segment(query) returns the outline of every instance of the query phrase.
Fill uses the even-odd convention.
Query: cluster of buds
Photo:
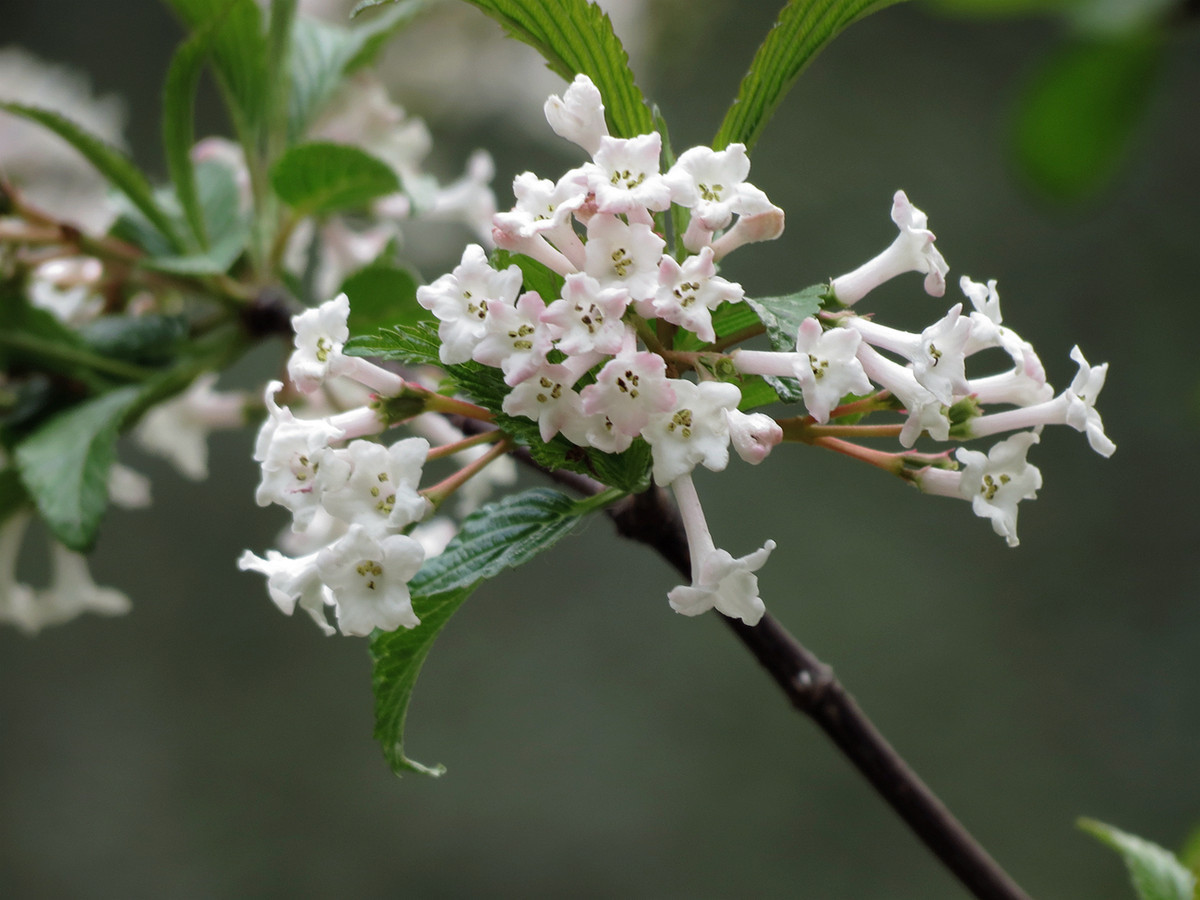
[[[1077,347],[1072,353],[1081,370],[1069,389],[1056,397],[1033,347],[1002,323],[995,283],[959,282],[972,310],[959,303],[919,335],[890,328],[849,309],[876,286],[907,271],[922,273],[928,294],[943,296],[948,271],[923,213],[897,191],[891,212],[900,234],[883,253],[822,289],[822,310],[802,320],[790,346],[772,350],[728,349],[749,332],[718,337],[713,312],[745,301],[743,288],[718,276],[717,262],[743,243],[776,238],[783,229],[783,213],[746,180],[750,168],[743,145],[689,148],[663,173],[661,136],[610,137],[599,90],[583,75],[560,97],[550,97],[545,112],[554,131],[588,151],[593,159],[552,182],[524,172],[514,182],[516,206],[495,216],[492,237],[500,249],[526,256],[550,271],[540,282],[561,285],[554,297],[526,289],[522,267],[493,263],[480,245],[468,246],[455,270],[418,289],[417,301],[438,319],[439,358],[447,366],[472,362],[497,369],[507,389],[501,411],[534,421],[544,443],[561,436],[576,446],[612,455],[648,443],[655,482],[672,488],[685,526],[693,580],[668,592],[671,608],[691,616],[713,609],[755,625],[764,613],[756,575],[776,543],[737,558],[715,545],[691,478],[697,464],[718,472],[728,465],[730,443],[743,460],[757,465],[784,439],[827,447],[892,471],[932,494],[963,497],[1015,547],[1017,503],[1034,497],[1042,478],[1025,456],[1045,424],[1066,424],[1086,433],[1093,448],[1107,457],[1114,449],[1093,406],[1108,367],[1089,367]],[[417,437],[387,447],[361,438],[384,430],[387,399],[414,391],[400,376],[341,353],[349,304],[341,297],[296,318],[297,349],[288,370],[299,391],[314,391],[330,374],[349,375],[376,392],[373,405],[322,419],[299,420],[273,402],[278,382],[268,389],[269,416],[256,451],[265,473],[258,501],[282,503],[293,511],[296,531],[306,533],[318,509],[322,511],[321,547],[297,558],[244,556],[241,565],[267,573],[272,597],[289,614],[298,602],[328,630],[323,608],[333,604],[344,633],[416,625],[405,583],[422,563],[420,543],[408,533],[428,505],[416,488],[429,444]],[[808,415],[779,419],[738,408],[749,404],[742,387],[758,376],[803,400]],[[913,452],[917,439],[964,440],[1016,431],[989,451]],[[508,449],[507,438],[425,496],[438,502]],[[1008,364],[1000,373],[968,378],[966,359],[990,348],[1007,355]],[[428,391],[421,408],[449,410],[489,421],[489,412]],[[856,442],[877,437],[896,437],[905,450],[888,454]],[[861,424],[872,413],[898,411],[903,423]],[[684,222],[671,253],[664,235],[669,222]],[[466,443],[497,440],[501,433],[491,430]],[[462,440],[436,450],[442,456],[462,449]],[[1011,407],[985,414],[984,405]]]

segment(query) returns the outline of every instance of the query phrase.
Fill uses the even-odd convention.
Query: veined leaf
[[[627,54],[613,31],[609,17],[594,3],[583,0],[466,0],[500,23],[510,35],[532,46],[541,53],[549,68],[570,82],[580,72],[590,77],[600,91],[605,103],[605,112],[610,131],[614,136],[627,138],[653,131],[654,125],[651,113],[629,67]]]
[[[351,334],[364,334],[392,324],[410,324],[429,319],[431,314],[416,302],[417,281],[411,273],[397,266],[378,263],[360,269],[349,276],[339,288],[339,293],[346,293],[351,302],[348,325]]]
[[[242,143],[254,146],[260,138],[266,117],[268,48],[261,11],[254,0],[166,0],[192,30],[213,27],[212,53],[218,81]]]
[[[155,255],[141,261],[140,265],[146,268],[188,276],[216,275],[227,272],[244,251],[249,235],[248,217],[241,211],[239,192],[232,171],[226,166],[214,161],[204,161],[194,167],[193,175],[197,193],[198,210],[207,234],[213,236],[207,249],[200,253]]]
[[[141,386],[128,386],[110,392],[75,406],[53,417],[16,447],[15,458],[25,488],[35,502],[43,519],[59,541],[77,552],[86,552],[94,543],[107,502],[109,470],[115,458],[115,444],[121,424],[141,397]]]
[[[361,206],[374,198],[399,191],[400,185],[397,174],[386,163],[357,148],[333,143],[313,142],[291,147],[271,168],[271,182],[278,196],[301,214],[320,214]]]
[[[734,303],[724,302],[711,314],[714,330],[718,338],[723,338],[761,323],[757,313],[752,306],[744,302]],[[674,349],[688,351],[698,350],[706,346],[706,342],[690,332],[681,329],[675,334]]]
[[[183,249],[184,245],[171,220],[155,201],[151,186],[143,174],[128,157],[68,119],[52,111],[10,102],[0,102],[0,109],[36,122],[53,131],[83,155],[117,190],[121,191],[164,238],[177,249]]]
[[[171,61],[164,89],[163,120],[163,139],[169,174],[185,216],[198,246],[205,250],[208,246],[208,236],[200,205],[191,150],[195,142],[194,129],[195,98],[201,72],[209,51],[212,35],[205,29],[194,34],[179,47]]]
[[[747,298],[745,302],[753,309],[764,326],[773,350],[785,352],[795,351],[798,331],[803,320],[814,315],[819,311],[822,298],[828,289],[827,283],[810,286],[796,293],[777,297]]]
[[[1119,853],[1125,862],[1139,900],[1194,900],[1197,885],[1195,876],[1170,852],[1158,845],[1098,821],[1084,818],[1078,821],[1079,827]]]
[[[291,54],[292,91],[289,104],[288,132],[292,141],[298,140],[325,105],[345,75],[370,62],[391,34],[409,21],[426,5],[424,0],[402,0],[390,9],[360,24],[347,28],[304,17],[298,18],[293,27]]]
[[[735,142],[741,142],[751,149],[774,112],[803,69],[838,33],[858,19],[899,0],[790,0],[781,11],[775,24],[759,48],[732,104],[713,142],[713,148],[720,150]]]
[[[404,749],[404,725],[413,688],[429,649],[447,621],[478,585],[506,568],[519,566],[556,543],[576,525],[588,507],[552,490],[539,487],[483,507],[465,520],[461,531],[441,555],[427,562],[410,584],[414,609],[422,622],[416,629],[374,633],[371,642],[375,704],[375,738],[380,741],[386,759],[397,774],[407,771],[439,776],[445,770],[441,767],[427,767],[406,757]]]

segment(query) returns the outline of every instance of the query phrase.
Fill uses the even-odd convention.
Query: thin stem
[[[757,324],[749,326],[717,340],[705,348],[709,352],[720,352],[732,346],[765,333],[765,326]]]
[[[498,443],[486,454],[440,482],[420,492],[424,496],[437,508],[460,487],[494,460],[510,450],[514,444],[506,438]]]
[[[505,436],[501,431],[493,430],[474,435],[455,442],[432,448],[427,455],[427,459],[437,459],[448,456],[477,445],[499,440]]]

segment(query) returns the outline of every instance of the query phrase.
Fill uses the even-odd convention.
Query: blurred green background
[[[674,574],[642,547],[621,544],[601,517],[530,566],[486,586],[459,611],[430,656],[409,719],[412,755],[450,768],[442,780],[392,777],[372,740],[369,660],[362,640],[321,637],[307,620],[280,617],[258,577],[235,571],[238,553],[272,546],[283,516],[254,506],[250,433],[217,436],[210,482],[192,485],[127,446],[122,457],[154,477],[154,509],[109,515],[93,567],[98,580],[125,588],[136,607],[124,620],[83,619],[32,638],[0,632],[0,857],[0,897],[787,897],[907,900],[966,896],[811,724],[797,716],[716,618],[683,619],[666,606]],[[1119,861],[1073,827],[1086,814],[1175,847],[1200,820],[1200,582],[1197,566],[1200,398],[1196,267],[1200,234],[1200,34],[1195,26],[1173,30],[1130,161],[1096,198],[1066,209],[1030,193],[1008,155],[1016,98],[1065,33],[1057,19],[961,19],[906,4],[850,28],[801,79],[756,149],[752,180],[789,214],[783,239],[736,253],[724,272],[758,296],[787,292],[850,269],[891,241],[890,196],[900,187],[928,214],[952,277],[998,278],[1007,322],[1036,344],[1057,387],[1071,380],[1070,345],[1112,368],[1099,407],[1119,451],[1105,462],[1073,431],[1055,428],[1035,451],[1046,486],[1021,512],[1021,547],[1011,551],[965,504],[923,496],[882,475],[804,447],[782,447],[757,470],[740,463],[698,480],[718,543],[741,555],[771,536],[780,546],[760,577],[768,608],[829,664],[910,763],[1025,888],[1037,898],[1130,898]],[[450,177],[476,145],[496,154],[498,200],[507,205],[512,174],[527,168],[555,178],[580,156],[538,124],[543,91],[534,52],[520,44],[496,51],[499,27],[470,10],[397,47],[385,65],[399,101],[428,118],[438,141],[434,168]],[[659,0],[616,17],[634,38],[638,82],[664,110],[677,148],[709,140],[774,12],[773,5]],[[158,88],[180,28],[150,0],[3,5],[0,39],[88,70],[98,90],[128,97],[134,153],[157,171]],[[886,321],[920,327],[951,303],[926,298],[914,275],[863,302]],[[247,385],[275,368],[281,351],[266,347],[234,374]],[[434,96],[426,85],[455,71],[465,80]],[[222,127],[211,108],[200,134]],[[458,259],[462,236],[440,259]]]

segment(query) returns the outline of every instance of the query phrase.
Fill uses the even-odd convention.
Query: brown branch
[[[816,723],[936,857],[980,900],[1029,900],[1028,896],[973,838],[878,731],[834,675],[832,669],[805,648],[768,614],[754,627],[735,618],[720,617],[772,677],[793,706]],[[624,537],[651,546],[686,579],[692,578],[686,538],[678,512],[663,490],[657,487],[630,497],[608,509],[618,531]],[[604,485],[574,473],[550,472],[550,478],[583,493],[596,493]]]

